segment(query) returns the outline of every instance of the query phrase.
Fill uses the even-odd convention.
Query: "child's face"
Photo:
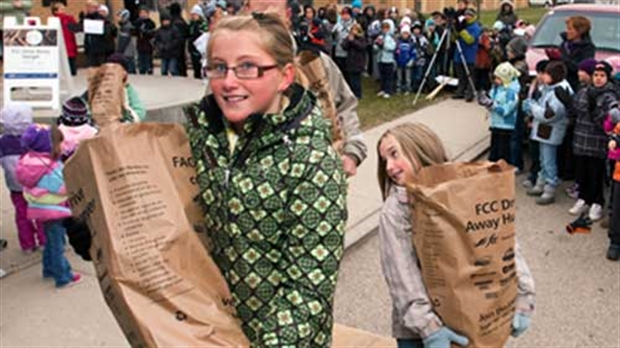
[[[543,78],[544,72],[537,72],[536,78],[536,82],[540,84],[544,84],[544,82]]]
[[[592,78],[592,82],[594,86],[599,88],[604,86],[608,81],[607,75],[602,71],[596,70],[593,75]]]
[[[170,21],[169,19],[166,19],[161,21],[161,25],[165,27],[169,26],[171,22]]]
[[[401,35],[404,39],[408,39],[410,37],[410,33],[407,31],[405,31],[401,33]]]
[[[288,88],[294,79],[294,69],[290,63],[283,68],[276,67],[276,60],[260,46],[264,41],[261,37],[264,33],[255,32],[244,30],[239,31],[223,30],[212,38],[212,52],[209,58],[209,64],[213,72],[226,70],[224,78],[210,78],[209,82],[217,103],[228,121],[236,125],[240,125],[253,113],[274,113],[279,111],[281,93]],[[256,75],[243,79],[238,78],[236,73],[229,68],[236,67],[239,74],[246,73]],[[263,76],[258,76],[258,67],[264,67]],[[229,42],[236,42],[237,44],[231,46]]]
[[[382,27],[382,31],[384,34],[388,34],[390,30],[390,26],[388,25],[386,25]]]
[[[420,35],[421,31],[422,30],[418,27],[417,27],[413,29],[413,34],[417,36],[418,35]]]
[[[149,18],[149,12],[145,10],[140,10],[139,13],[139,17],[144,19]]]
[[[405,156],[400,145],[391,134],[387,134],[381,141],[379,148],[381,158],[386,161],[386,167],[385,169],[388,176],[395,184],[402,186],[414,177],[414,172],[412,164]]]
[[[503,82],[502,81],[499,77],[494,77],[494,84],[498,86],[502,85]]]
[[[547,85],[551,85],[553,81],[552,76],[545,72],[543,72],[541,78],[541,82]]]
[[[194,21],[200,21],[201,19],[201,18],[198,14],[192,13],[191,16],[191,20]]]
[[[580,70],[579,69],[578,74],[579,81],[585,84],[589,84],[591,83],[591,79],[590,75],[586,72],[582,70]]]

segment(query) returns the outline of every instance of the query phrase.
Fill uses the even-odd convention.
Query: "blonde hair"
[[[361,36],[365,35],[364,34],[363,28],[359,23],[355,23],[351,28],[352,33],[354,30],[354,35]]]
[[[403,154],[412,165],[415,172],[422,167],[431,165],[444,163],[448,161],[447,154],[441,141],[437,135],[428,127],[420,123],[406,123],[394,127],[386,131],[381,137],[377,146],[378,159],[377,176],[383,200],[387,198],[392,185],[394,184],[387,174],[387,162],[381,156],[379,150],[380,144],[387,135],[392,135],[401,148]]]
[[[212,33],[207,46],[207,55],[209,62],[213,57],[213,43],[220,32],[224,30],[237,31],[245,31],[257,33],[261,39],[260,46],[264,50],[272,57],[276,60],[276,63],[281,69],[288,64],[294,64],[295,54],[292,38],[284,22],[278,14],[271,12],[265,13],[254,13],[251,15],[242,15],[223,18],[218,24]]]

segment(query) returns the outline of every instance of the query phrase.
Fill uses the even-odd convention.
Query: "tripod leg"
[[[413,102],[413,105],[416,105],[422,90],[423,89],[425,85],[429,75],[432,70],[433,66],[434,65],[438,55],[439,49],[437,49],[433,55],[424,75],[424,77],[417,90],[416,95]],[[442,44],[447,37],[448,31],[449,30],[447,30],[443,32],[443,33],[438,44],[438,48],[440,48]]]
[[[472,94],[472,98],[476,92],[476,88],[472,77],[471,78],[471,73],[468,65],[466,61],[459,41],[457,39],[456,44],[456,46],[458,51],[461,58],[461,61],[469,83],[471,88]]]

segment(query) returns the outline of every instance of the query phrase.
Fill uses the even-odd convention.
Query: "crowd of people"
[[[244,332],[254,346],[329,346],[331,340],[332,308],[340,260],[343,255],[346,218],[346,177],[354,175],[367,154],[355,110],[361,91],[361,75],[379,76],[382,98],[418,90],[428,69],[432,76],[456,73],[459,83],[454,99],[476,100],[490,111],[491,161],[503,159],[525,173],[523,140],[528,137],[532,162],[525,185],[538,204],[553,204],[560,180],[574,175],[576,204],[569,211],[573,214],[587,213],[593,221],[602,218],[604,183],[620,179],[617,148],[620,137],[617,78],[620,65],[594,60],[595,48],[589,36],[591,23],[580,15],[567,19],[561,47],[547,50],[548,59],[537,63],[537,78],[531,83],[524,57],[533,28],[519,20],[511,1],[503,1],[494,28],[482,28],[467,0],[458,0],[456,9],[433,13],[430,19],[409,10],[363,8],[357,0],[349,7],[305,8],[275,0],[246,1],[247,14],[231,15],[239,10],[220,0],[201,3],[191,9],[192,20],[188,25],[181,17],[180,5],[174,4],[161,17],[161,26],[157,29],[144,7],[134,22],[126,9],[117,12],[118,27],[108,20],[107,8],[91,0],[79,21],[63,19],[66,36],[80,30],[82,18],[105,20],[104,35],[85,34],[85,47],[89,65],[96,66],[109,62],[121,64],[128,73],[152,73],[154,52],[162,58],[162,74],[187,74],[185,50],[188,44],[195,77],[208,79],[211,93],[187,109],[187,130],[197,167],[200,198],[213,245],[211,255],[228,283]],[[32,123],[32,109],[20,104],[5,105],[1,113],[0,159],[14,206],[20,245],[26,253],[44,245],[42,277],[53,278],[60,289],[80,281],[63,254],[66,231],[76,252],[90,260],[90,235],[87,227],[71,220],[62,171],[63,165],[83,140],[98,132],[88,110],[87,95],[65,100],[57,126],[49,127]],[[382,267],[393,300],[393,328],[399,347],[447,347],[451,343],[467,346],[467,338],[446,326],[434,310],[421,277],[417,255],[410,237],[412,225],[405,185],[414,181],[419,168],[448,161],[438,136],[421,124],[404,124],[388,130],[377,145],[379,186],[384,200],[379,229]],[[511,334],[518,337],[529,327],[535,300],[534,281],[517,244],[515,251],[518,289]],[[317,91],[305,86],[296,55],[305,49],[318,55],[328,89]],[[620,187],[617,183],[610,193],[612,219],[607,259],[620,259]],[[123,122],[139,122],[145,115],[126,84],[127,106]],[[210,33],[204,52],[190,44],[205,33]],[[55,3],[54,14],[64,18],[63,4]],[[608,164],[618,166],[613,175],[606,176]],[[327,116],[330,106],[335,116]]]

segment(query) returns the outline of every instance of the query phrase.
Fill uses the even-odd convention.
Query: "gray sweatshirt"
[[[425,338],[440,328],[443,324],[441,320],[434,312],[424,284],[416,252],[413,246],[412,237],[411,215],[407,192],[404,187],[393,186],[388,197],[383,205],[379,223],[380,253],[382,269],[392,298],[392,335],[397,338]],[[533,278],[517,243],[515,253],[518,283],[517,310],[530,316],[533,312],[535,294]]]

